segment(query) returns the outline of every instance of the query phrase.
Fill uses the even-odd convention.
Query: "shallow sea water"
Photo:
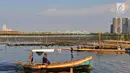
[[[78,59],[83,58],[87,56],[93,56],[93,69],[91,73],[130,73],[130,55],[126,54],[121,54],[123,55],[119,54],[109,53],[99,54],[95,52],[74,52],[73,55],[74,55],[74,59]],[[9,47],[2,45],[0,47],[0,66],[3,62],[6,66],[6,62],[8,64],[10,63],[11,64],[18,61],[22,61],[29,62],[29,56],[30,52],[29,49],[32,48],[41,48],[39,47],[33,47],[35,46],[31,47]],[[62,52],[60,55],[58,52],[48,53],[48,59],[52,62],[56,62],[71,61],[71,55],[70,51],[62,51]],[[37,62],[41,62],[42,56],[38,56],[35,52],[34,55],[34,61]],[[16,71],[14,70],[4,70],[4,71],[0,69],[0,73],[16,73]],[[54,49],[61,48],[69,48],[67,47],[58,47],[54,46],[56,47],[42,47],[45,48],[56,48]]]

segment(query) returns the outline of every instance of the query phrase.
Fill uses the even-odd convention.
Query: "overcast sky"
[[[8,28],[9,28],[20,31],[62,31],[71,30],[69,31],[77,30],[93,32],[109,32],[111,21],[112,23],[112,18],[116,16],[121,17],[129,17],[129,14],[127,13],[130,13],[129,8],[130,0],[0,0],[0,26],[1,28],[3,24],[6,24]],[[127,10],[123,13],[117,13],[116,8],[116,3],[121,3],[124,2],[127,4]]]

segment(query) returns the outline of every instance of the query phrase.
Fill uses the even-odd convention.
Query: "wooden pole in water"
[[[70,68],[70,73],[73,73],[73,68]]]
[[[98,36],[99,47],[101,47],[101,31],[100,33],[99,31]]]

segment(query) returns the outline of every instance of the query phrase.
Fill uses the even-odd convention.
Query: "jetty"
[[[93,52],[106,53],[111,53],[124,54],[126,53],[126,50],[119,50],[107,49],[94,49],[86,48],[82,48],[78,49],[76,48],[72,50],[74,51],[82,51]],[[66,50],[70,50],[72,49],[63,49]]]
[[[109,43],[104,43],[100,44],[96,43],[98,44],[88,44],[86,45],[98,47],[108,48],[115,49],[120,46],[121,47],[125,48],[130,49],[130,44],[121,44],[111,43],[107,44]]]
[[[35,42],[33,43],[6,43],[5,45],[10,47],[19,46],[71,46],[75,45],[75,43],[67,42],[63,42],[65,43],[61,42],[54,42],[50,43],[52,42],[48,43],[50,42],[46,43],[39,42]]]

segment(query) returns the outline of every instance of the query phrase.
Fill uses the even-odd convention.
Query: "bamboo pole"
[[[98,33],[98,39],[99,45],[101,48],[101,32]]]

